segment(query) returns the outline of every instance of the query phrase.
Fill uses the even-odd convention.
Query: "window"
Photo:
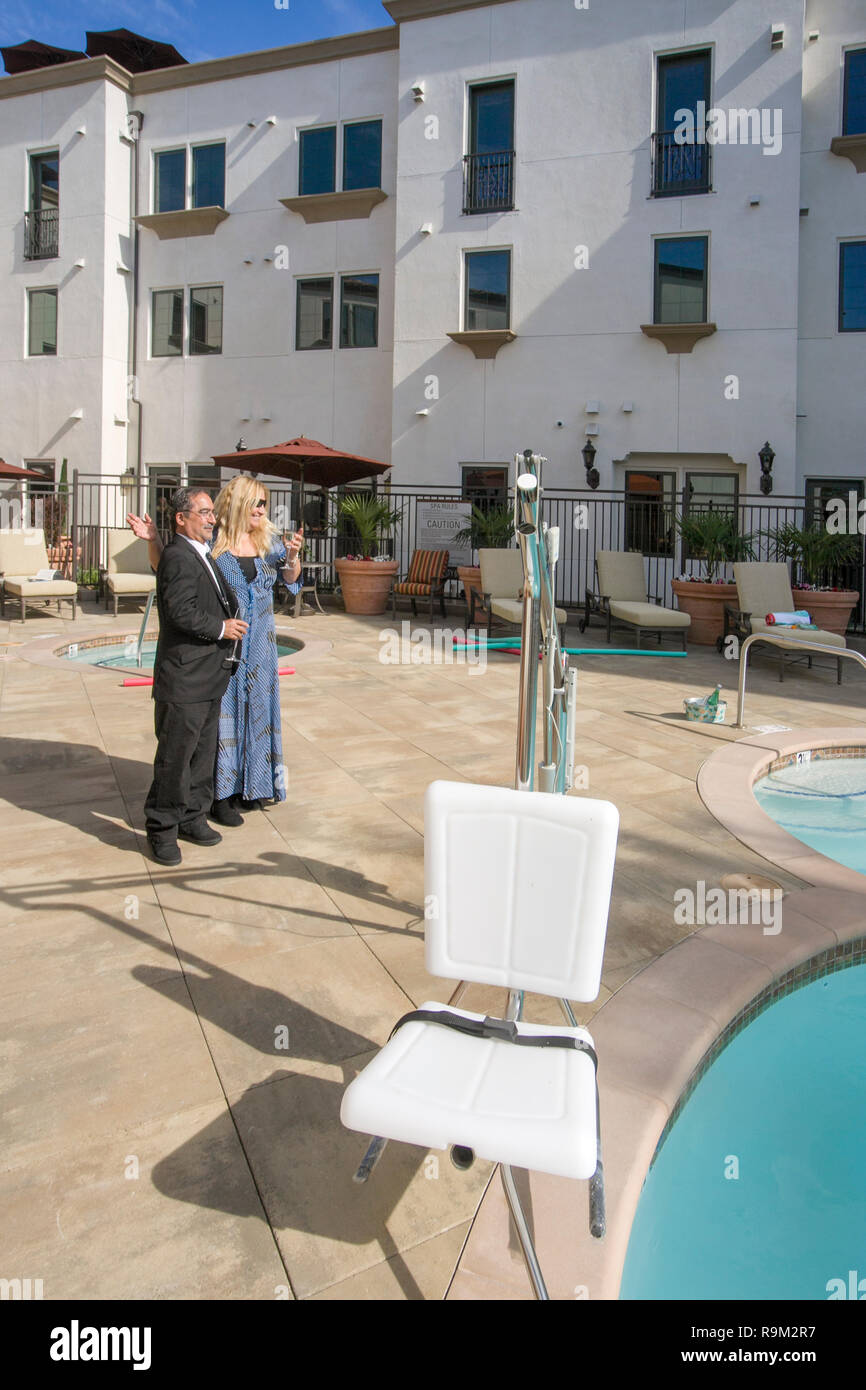
[[[371,120],[343,126],[343,190],[378,188],[381,183],[381,160],[382,120]]]
[[[152,298],[152,319],[151,352],[152,357],[179,356],[183,352],[183,310],[184,290],[170,290],[154,291]]]
[[[341,320],[340,347],[377,347],[379,274],[341,276]]]
[[[59,215],[59,155],[57,151],[31,156],[29,162],[29,207],[25,217],[25,259],[35,259],[55,257],[59,254],[58,237]]]
[[[192,208],[223,206],[225,198],[225,144],[219,143],[194,147],[192,151]]]
[[[464,213],[470,214],[513,209],[514,127],[514,81],[509,80],[472,86],[469,90],[469,150],[464,160]]]
[[[626,472],[625,493],[625,551],[638,551],[646,556],[673,556],[676,533],[674,519],[676,500],[676,474],[672,472],[635,472]]]
[[[508,466],[495,467],[471,464],[462,466],[462,496],[484,511],[508,505]]]
[[[57,289],[31,289],[28,293],[29,320],[28,351],[30,356],[45,355],[57,355]]]
[[[193,147],[191,153],[192,177],[189,206],[193,208],[210,207],[223,207],[225,200],[225,143],[215,143]],[[182,211],[187,208],[187,151],[183,149],[158,152],[154,157],[154,212],[159,213]]]
[[[190,290],[190,311],[189,350],[191,355],[218,354],[222,352],[222,327],[223,293],[222,287],[202,287]]]
[[[689,237],[672,239],[655,239],[654,303],[654,324],[703,323],[707,322],[707,263],[708,237]]]
[[[336,126],[301,131],[299,136],[300,152],[299,192],[300,196],[334,192],[336,175]]]
[[[658,58],[656,128],[652,141],[653,153],[652,191],[655,196],[681,196],[685,194],[707,192],[710,187],[710,144],[702,143],[706,128],[706,112],[710,104],[710,51],[703,50]],[[691,112],[691,126],[683,118],[683,112]],[[699,117],[703,126],[699,133],[697,128]]]
[[[465,252],[465,331],[492,330],[508,329],[510,325],[509,287],[511,254],[509,250]]]
[[[342,191],[379,188],[381,184],[381,164],[382,120],[375,119],[344,124],[342,130]],[[300,131],[299,136],[299,197],[336,192],[336,152],[337,130],[336,125]]]
[[[866,242],[849,242],[840,244],[839,299],[839,332],[866,331]]]
[[[842,130],[843,135],[860,134],[866,133],[866,48],[850,51],[845,54],[844,75],[843,119]]]
[[[325,278],[298,281],[297,300],[296,349],[332,348],[332,336],[333,278]]]
[[[182,210],[185,206],[186,162],[186,149],[159,152],[155,156],[155,179],[154,212],[159,213]]]

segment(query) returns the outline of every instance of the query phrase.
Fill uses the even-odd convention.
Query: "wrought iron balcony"
[[[674,131],[655,132],[652,136],[652,196],[678,196],[711,191],[711,144],[694,142],[680,143],[676,140]]]
[[[25,212],[25,249],[24,254],[26,259],[37,259],[58,257],[59,253],[58,233],[59,229],[59,209],[54,208]]]
[[[464,155],[463,213],[468,214],[488,213],[512,210],[514,206],[514,150],[479,154]]]

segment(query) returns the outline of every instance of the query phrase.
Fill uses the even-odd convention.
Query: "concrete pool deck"
[[[22,660],[23,644],[137,630],[140,612],[117,620],[85,602],[76,623],[49,613],[0,623],[0,918],[5,1140],[0,1165],[3,1208],[0,1276],[43,1279],[45,1298],[365,1299],[527,1298],[529,1288],[489,1163],[458,1174],[445,1156],[392,1145],[365,1189],[350,1181],[365,1140],[342,1129],[337,1118],[343,1088],[385,1039],[397,1016],[428,998],[447,998],[451,984],[427,976],[423,959],[423,791],[432,779],[513,784],[517,659],[498,655],[483,673],[466,666],[388,666],[378,660],[384,619],[348,618],[342,611],[277,622],[309,643],[281,687],[289,802],[250,817],[210,851],[185,844],[180,868],[163,869],[147,857],[141,813],[154,747],[149,689],[121,689],[117,673]],[[610,1206],[638,1188],[652,1152],[647,1136],[661,1128],[705,1034],[720,1028],[711,1001],[694,997],[691,1041],[683,1048],[683,1006],[672,1006],[659,959],[696,929],[674,922],[675,890],[732,873],[768,874],[789,893],[806,890],[782,933],[737,952],[715,941],[689,940],[690,960],[705,962],[686,988],[730,965],[732,995],[781,973],[815,922],[821,940],[863,931],[859,904],[813,889],[794,863],[773,867],[707,811],[696,790],[697,773],[708,755],[742,737],[730,727],[685,724],[681,698],[724,684],[733,720],[735,669],[712,649],[692,648],[687,659],[580,658],[576,761],[587,768],[587,794],[614,800],[622,819],[601,995],[578,1013],[585,1022],[639,974],[645,1019],[618,1023],[613,1005],[595,1027],[603,1089],[629,1029],[646,1039],[647,1069],[639,1084],[601,1091]],[[866,678],[853,670],[837,688],[833,670],[790,673],[780,685],[774,663],[758,659],[749,676],[749,723],[835,729],[862,726]],[[554,1297],[613,1296],[611,1279],[575,1257],[570,1235],[585,1226],[586,1186],[532,1176],[532,1204],[541,1261]],[[502,992],[471,987],[462,1003],[469,1009],[499,1009]],[[528,1018],[559,1023],[556,1002],[528,996]],[[645,1139],[639,1152],[619,1141],[637,1115]],[[660,1055],[657,1020],[670,1019]],[[601,643],[597,628],[578,640]]]

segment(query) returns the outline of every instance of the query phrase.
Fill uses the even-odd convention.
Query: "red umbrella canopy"
[[[381,474],[389,470],[391,466],[365,457],[334,449],[317,441],[301,436],[283,443],[258,449],[244,450],[213,457],[217,465],[254,473],[289,479],[324,488],[334,487]]]
[[[37,471],[25,469],[18,466],[9,464],[0,459],[0,478],[9,478],[21,480],[33,479],[37,479],[44,482],[46,481],[45,475]]]

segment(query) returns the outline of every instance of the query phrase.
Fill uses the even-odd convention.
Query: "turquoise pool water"
[[[844,865],[866,874],[866,758],[813,759],[786,767],[763,778],[752,788],[758,803],[768,815],[792,835],[812,848]]]
[[[849,1270],[866,1279],[866,1127],[862,1118],[866,1112],[866,965],[859,964],[818,979],[776,1001],[730,1041],[697,1084],[656,1158],[642,1192],[629,1243],[620,1296],[624,1299],[828,1299],[835,1279],[849,1283]]]
[[[157,641],[145,641],[142,647],[142,662],[139,668],[134,655],[137,643],[134,639],[129,643],[119,643],[89,647],[71,648],[64,658],[76,664],[85,664],[111,669],[115,669],[132,674],[152,675]],[[277,651],[280,658],[295,655],[301,644],[294,645],[285,640],[277,643]]]

